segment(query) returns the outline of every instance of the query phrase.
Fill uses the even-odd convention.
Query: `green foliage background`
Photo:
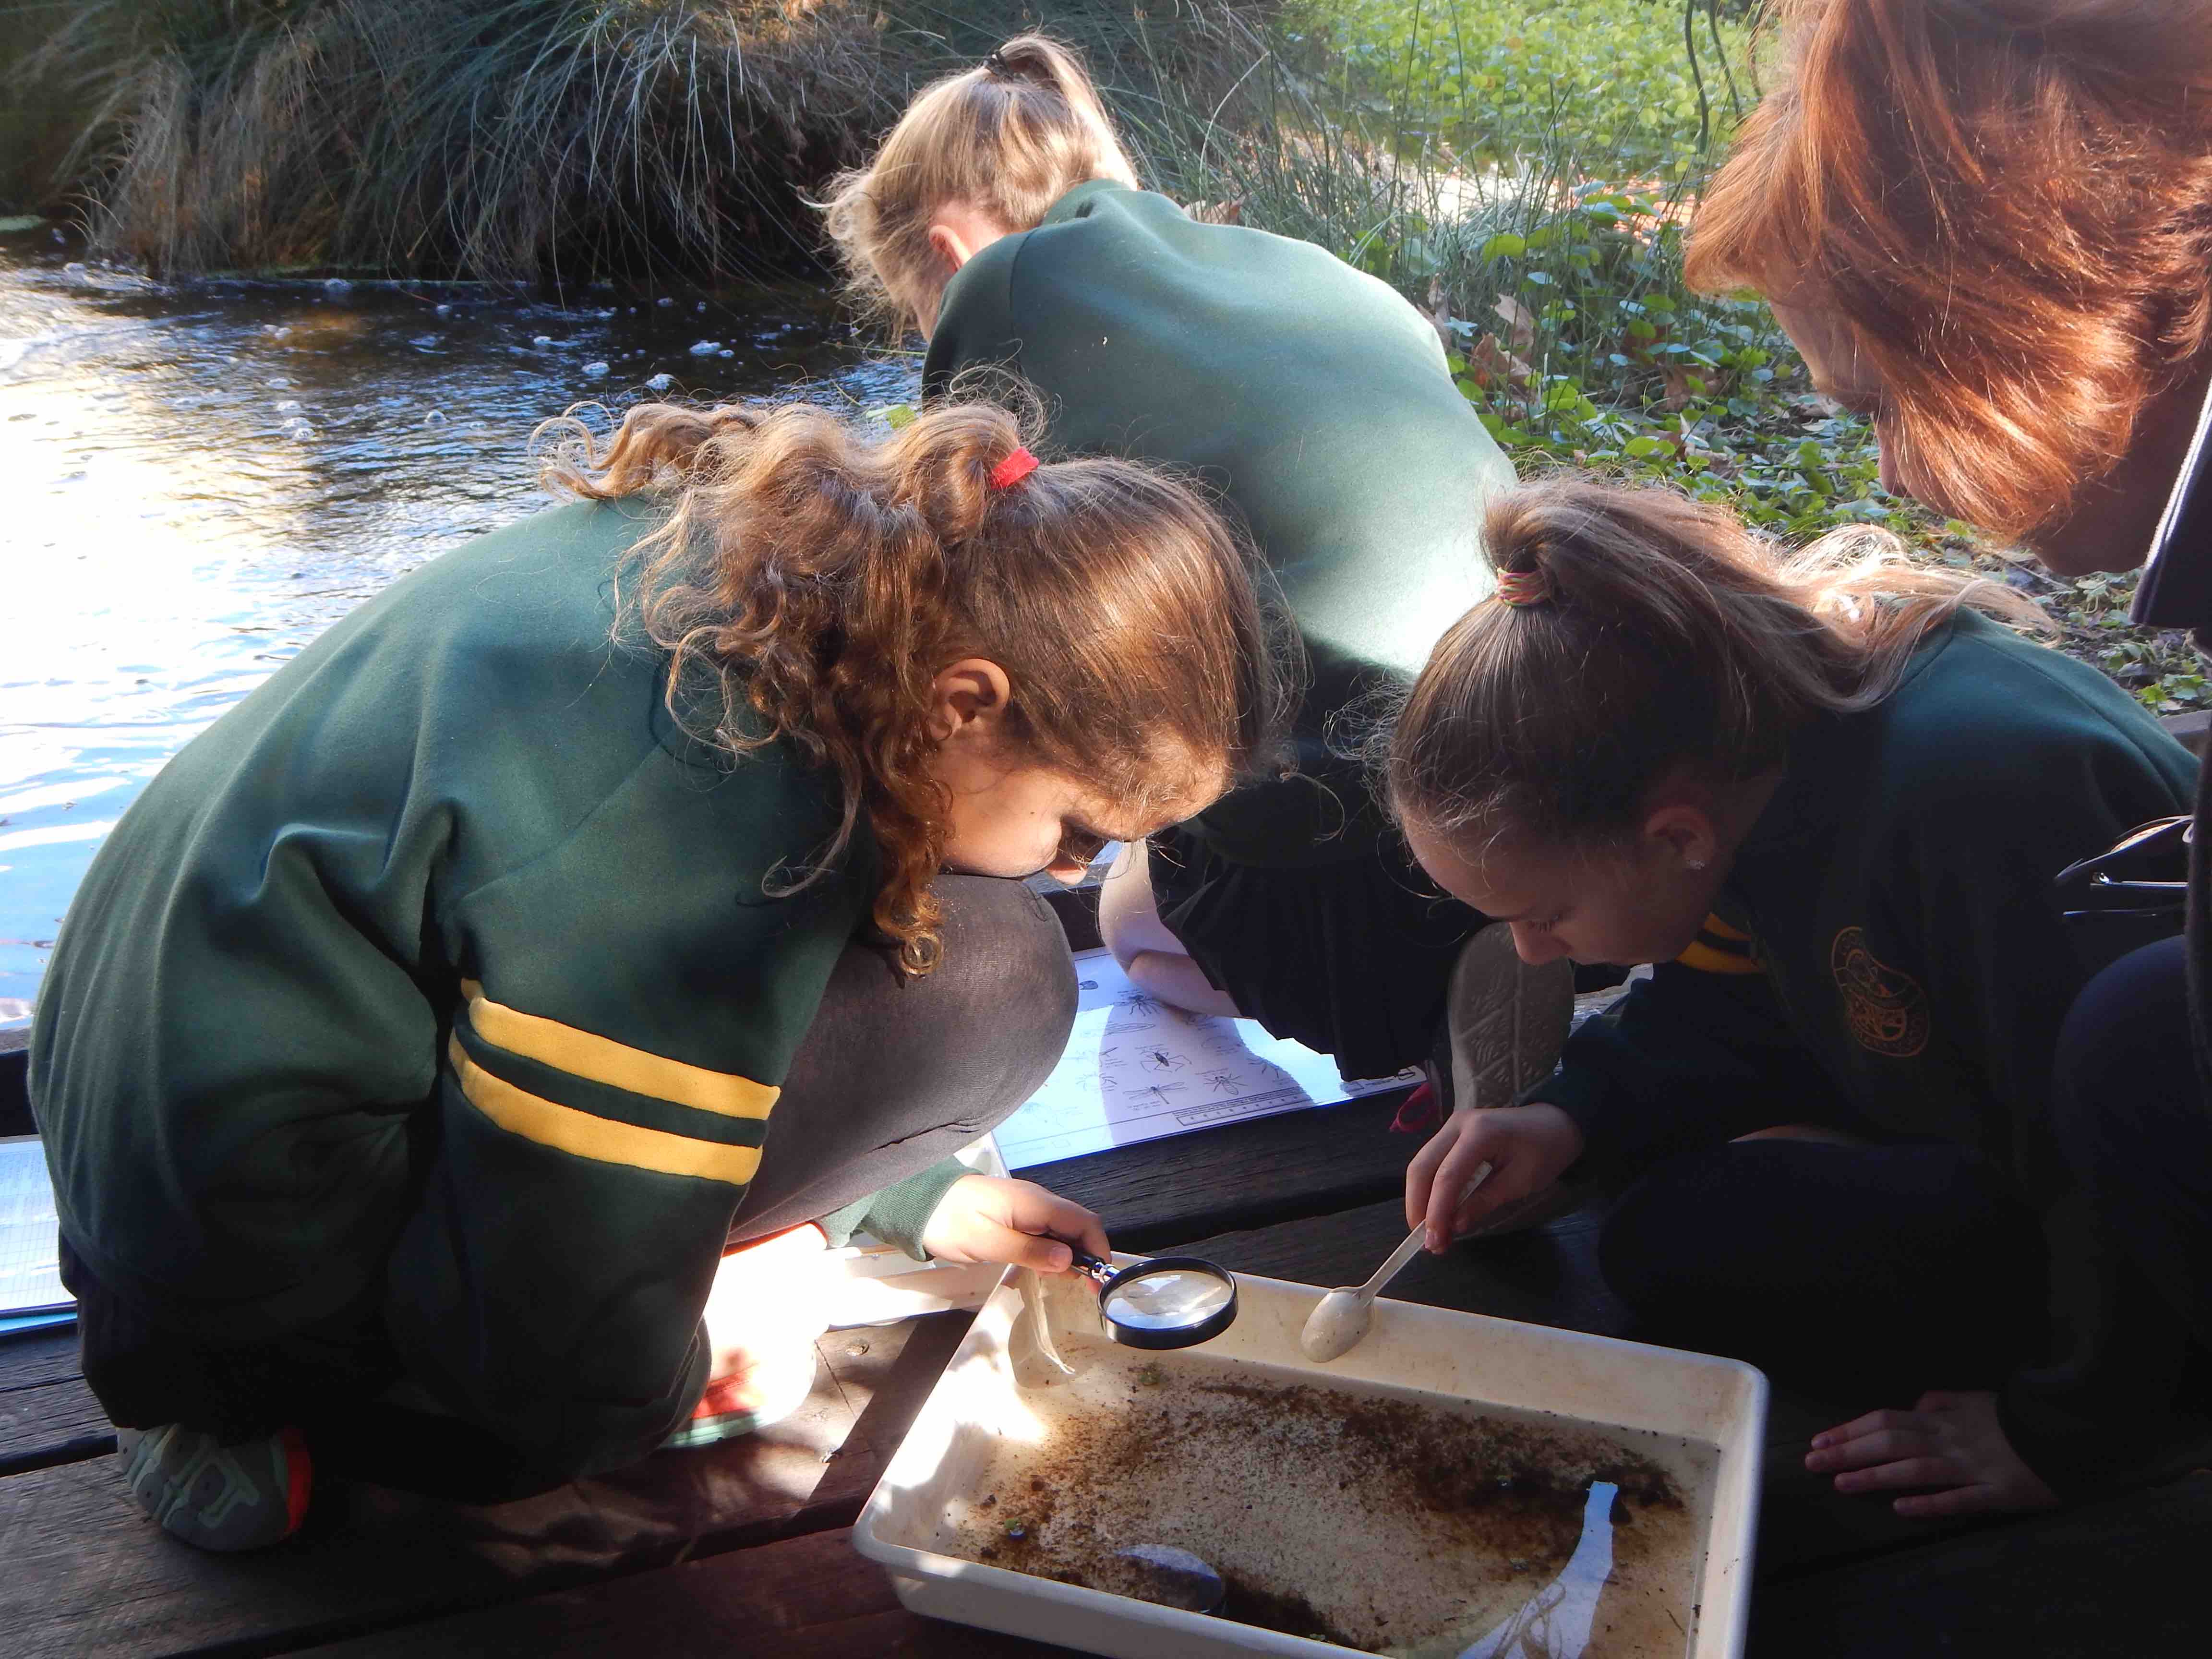
[[[2132,577],[2059,583],[2028,560],[1885,495],[1866,424],[1815,396],[1796,353],[1756,299],[1691,295],[1680,282],[1681,227],[1758,85],[1754,0],[0,0],[0,214],[34,208],[76,218],[100,252],[180,276],[236,269],[462,274],[514,282],[648,272],[708,281],[807,264],[817,234],[805,195],[830,170],[859,159],[918,86],[1021,28],[1043,27],[1082,47],[1158,187],[1261,228],[1316,241],[1395,285],[1438,324],[1463,392],[1522,469],[1563,463],[1674,483],[1731,505],[1764,532],[1794,541],[1844,524],[1884,523],[1926,558],[1977,568],[2041,598],[2070,650],[2100,664],[2161,713],[2200,702],[2203,677],[2180,636],[2137,635],[2124,621]]]
[[[1738,118],[1757,99],[1755,7],[1702,0],[1297,0],[1285,15],[1283,60],[1308,91],[1303,108],[1270,130],[1279,146],[1295,151],[1328,132],[1334,157],[1387,155],[1390,164],[1369,170],[1367,212],[1328,220],[1265,187],[1217,161],[1188,178],[1188,145],[1154,143],[1170,185],[1199,199],[1243,198],[1246,222],[1310,237],[1389,281],[1439,322],[1462,391],[1523,473],[1559,464],[1673,485],[1729,505],[1761,531],[1792,543],[1850,525],[1878,524],[1899,535],[1915,557],[2002,580],[2041,602],[2063,649],[2100,665],[2159,714],[2180,713],[2205,702],[2203,665],[2182,634],[2136,630],[2126,623],[2134,574],[2057,580],[2024,554],[1882,490],[1869,423],[1818,395],[1796,351],[1756,297],[1692,294],[1681,281],[1682,229]]]

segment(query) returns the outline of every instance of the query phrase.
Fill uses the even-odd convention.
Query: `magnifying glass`
[[[1148,1350],[1177,1349],[1204,1343],[1226,1330],[1237,1316],[1236,1281],[1229,1271],[1210,1261],[1188,1256],[1159,1256],[1121,1267],[1078,1249],[1073,1250],[1073,1265],[1098,1285],[1101,1325],[1110,1340],[1123,1346]]]

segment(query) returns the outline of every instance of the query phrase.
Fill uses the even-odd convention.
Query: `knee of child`
[[[2075,1164],[2100,1162],[2116,1142],[2131,1139],[2150,1091],[2193,1083],[2194,1067],[2185,990],[2185,957],[2181,939],[2173,939],[2133,951],[2100,971],[2080,993],[2061,1028],[2053,1061],[2049,1122],[2063,1152]]]
[[[933,975],[939,993],[986,1015],[1002,1030],[1031,1025],[1063,1041],[1074,1016],[1079,993],[1066,933],[1050,907],[1023,883],[1000,878],[950,875],[939,878],[939,892],[945,908],[942,959]]]

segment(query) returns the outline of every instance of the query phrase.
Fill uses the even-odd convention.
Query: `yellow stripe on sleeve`
[[[762,1155],[758,1149],[703,1141],[595,1116],[532,1094],[483,1069],[469,1058],[456,1038],[449,1040],[449,1056],[467,1099],[501,1128],[527,1139],[588,1159],[673,1175],[702,1177],[742,1188],[752,1179]]]
[[[718,1073],[655,1054],[538,1016],[525,1013],[488,999],[480,982],[463,982],[471,1025],[479,1036],[494,1046],[581,1079],[636,1094],[735,1118],[766,1120],[781,1091],[737,1074]]]
[[[1728,975],[1755,975],[1765,971],[1762,963],[1754,957],[1723,952],[1701,942],[1694,942],[1675,959],[1680,964],[1702,972]]]
[[[1752,939],[1752,935],[1725,922],[1717,915],[1709,912],[1700,931],[1711,933],[1723,939],[1748,943]]]

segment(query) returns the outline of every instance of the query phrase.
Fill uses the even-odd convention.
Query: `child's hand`
[[[1497,1208],[1550,1186],[1580,1155],[1584,1141],[1580,1131],[1559,1107],[1540,1103],[1523,1106],[1456,1109],[1414,1157],[1407,1170],[1406,1212],[1408,1228],[1427,1223],[1426,1249],[1441,1253],[1454,1237],[1473,1229]],[[1486,1161],[1492,1172],[1473,1194],[1466,1194],[1466,1187]]]
[[[2005,1513],[2054,1507],[2058,1500],[2045,1483],[2024,1462],[2004,1435],[1993,1392],[1924,1393],[1912,1411],[1880,1410],[1815,1436],[1805,1461],[1808,1471],[1834,1474],[1835,1490],[1845,1493],[1905,1491],[1892,1504],[1896,1512],[1906,1516],[1942,1516],[1982,1513]]]
[[[933,1212],[920,1241],[934,1258],[957,1263],[1001,1263],[1030,1267],[1042,1273],[1068,1269],[1073,1257],[1065,1239],[1074,1240],[1092,1255],[1104,1257],[1111,1249],[1098,1216],[1027,1181],[969,1175],[955,1182]]]

